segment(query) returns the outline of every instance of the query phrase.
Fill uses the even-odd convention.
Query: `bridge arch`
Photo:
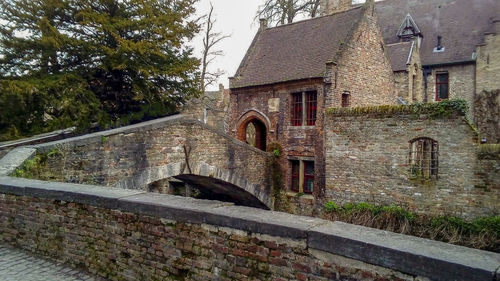
[[[258,184],[253,184],[243,177],[233,172],[213,166],[203,162],[191,163],[189,168],[182,162],[177,162],[166,165],[148,168],[133,176],[124,179],[115,184],[115,187],[129,189],[142,189],[150,184],[163,179],[171,178],[175,178],[189,184],[198,186],[201,192],[210,192],[220,196],[218,198],[229,196],[235,204],[266,209],[273,209],[273,200],[267,193],[264,187]]]

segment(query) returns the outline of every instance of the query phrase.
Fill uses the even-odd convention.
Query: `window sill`
[[[287,191],[286,194],[289,197],[294,197],[307,199],[314,200],[314,196],[313,195],[308,193],[308,194],[294,192],[292,191]],[[302,194],[299,196],[297,195]]]
[[[288,126],[287,129],[290,130],[307,130],[314,129],[317,127],[315,126]]]

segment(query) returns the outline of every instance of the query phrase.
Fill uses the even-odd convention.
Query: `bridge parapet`
[[[234,193],[242,198],[259,200],[248,205],[270,209],[274,208],[266,166],[271,154],[250,146],[198,121],[187,119],[181,114],[129,126],[49,143],[37,145],[25,149],[36,149],[38,154],[45,153],[52,155],[40,169],[42,175],[48,176],[40,178],[68,182],[112,186],[133,189],[145,189],[148,184],[158,180],[181,175],[196,175],[227,182],[229,187],[234,188]],[[250,197],[243,193],[250,193]]]
[[[499,280],[500,254],[492,253],[344,223],[238,206],[227,203],[121,189],[0,177],[0,240],[77,266],[82,266],[106,278],[122,280],[157,280],[170,278],[196,280],[227,280],[249,278],[265,281],[271,277],[277,280],[341,280],[364,281],[384,280],[395,281],[455,280],[460,281],[478,281]]]

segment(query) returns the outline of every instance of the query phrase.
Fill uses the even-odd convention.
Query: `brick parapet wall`
[[[73,265],[83,267],[96,274],[114,280],[161,280],[165,279],[194,280],[374,280],[422,281],[427,280],[493,280],[500,277],[496,270],[500,263],[500,255],[493,253],[352,225],[244,207],[238,207],[225,203],[118,189],[62,183],[55,183],[0,177],[0,240]]]
[[[426,115],[397,114],[384,116],[369,114],[363,114],[356,116],[337,116],[327,115],[325,123],[326,186],[325,199],[342,204],[353,202],[367,202],[383,205],[395,204],[422,213],[437,215],[450,214],[463,217],[479,217],[499,214],[500,204],[499,173],[491,173],[498,165],[498,161],[485,162],[477,160],[477,136],[468,123],[460,116],[441,118],[432,118]],[[413,180],[410,175],[409,166],[409,141],[421,137],[429,137],[439,142],[439,179],[426,181]]]
[[[233,184],[250,192],[263,201],[268,207],[272,207],[272,199],[268,196],[270,192],[265,168],[270,155],[264,152],[232,138],[195,120],[189,120],[181,116],[172,116],[121,128],[34,146],[38,154],[56,150],[55,156],[49,158],[46,165],[40,169],[42,173],[60,181],[125,187],[135,189],[143,189],[152,182],[181,174],[193,174],[220,179]]]

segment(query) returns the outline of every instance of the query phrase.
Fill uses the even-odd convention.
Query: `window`
[[[302,114],[303,116],[302,110],[303,106],[302,101],[302,93],[293,93],[292,96],[292,125],[295,126],[302,126]]]
[[[299,192],[300,188],[299,187],[300,175],[299,177],[300,167],[300,161],[291,161],[292,169],[292,173],[291,190],[295,192]]]
[[[448,73],[437,73],[436,76],[436,101],[439,101],[444,99],[448,99],[449,95],[449,77]]]
[[[314,161],[292,160],[290,162],[292,168],[291,177],[291,184],[290,189],[294,192],[301,192],[305,193],[312,194],[314,190]]]
[[[306,92],[300,92],[292,94],[292,105],[291,122],[292,126],[304,126],[302,125],[310,126],[314,126],[316,121],[317,113],[317,91],[308,91]]]
[[[410,171],[410,176],[414,178],[425,179],[438,178],[438,165],[439,147],[438,142],[430,138],[418,138],[410,142],[410,153],[409,157]]]
[[[344,92],[342,95],[342,101],[341,106],[344,107],[349,107],[350,105],[350,93],[348,92]]]

